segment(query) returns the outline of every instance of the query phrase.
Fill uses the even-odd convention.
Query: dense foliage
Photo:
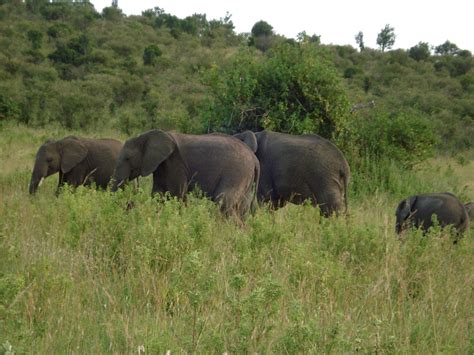
[[[214,100],[209,108],[209,124],[211,129],[223,130],[231,133],[247,129],[255,130],[268,129],[297,134],[315,132],[327,137],[332,137],[343,128],[349,112],[349,103],[340,79],[334,67],[327,59],[322,49],[309,45],[282,44],[272,49],[265,58],[255,58],[248,50],[240,52],[228,66],[216,67],[211,70],[207,79]]]

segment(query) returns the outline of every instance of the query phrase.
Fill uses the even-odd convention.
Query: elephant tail
[[[348,214],[348,186],[350,178],[350,176],[349,172],[344,169],[341,169],[340,172],[340,177],[343,181],[343,191],[344,199],[345,213]]]
[[[253,192],[252,200],[250,208],[252,214],[254,214],[256,211],[257,206],[258,202],[257,198],[258,190],[258,186],[260,178],[260,165],[258,161],[256,162],[254,169],[254,175],[253,184],[252,188]]]

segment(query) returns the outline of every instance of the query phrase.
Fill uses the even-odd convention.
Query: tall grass
[[[0,144],[9,169],[0,176],[0,349],[23,353],[141,353],[188,352],[211,353],[246,353],[349,352],[470,353],[474,351],[473,319],[474,245],[472,235],[453,246],[448,232],[433,230],[426,238],[416,231],[410,232],[402,243],[394,234],[394,212],[399,199],[412,192],[450,190],[472,199],[474,190],[464,188],[463,171],[472,168],[472,162],[462,166],[449,158],[450,168],[427,164],[414,171],[404,171],[388,162],[376,165],[368,159],[353,175],[349,217],[323,219],[313,207],[291,205],[273,212],[262,206],[246,220],[245,226],[223,217],[210,201],[191,195],[185,203],[172,198],[150,198],[150,180],[145,180],[137,191],[131,187],[114,194],[85,188],[65,189],[58,197],[54,197],[55,177],[48,178],[36,196],[29,197],[27,187],[33,158],[39,138],[36,133],[25,128],[3,127]]]

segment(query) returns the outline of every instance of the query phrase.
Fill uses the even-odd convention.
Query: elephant
[[[435,215],[441,227],[452,225],[460,233],[464,232],[469,226],[469,217],[465,206],[460,202],[456,196],[448,192],[443,193],[429,193],[414,195],[400,202],[396,211],[396,233],[399,234],[411,226],[416,228],[420,228],[425,232],[433,225],[432,218]]]
[[[54,141],[48,141],[41,146],[37,152],[34,166],[29,187],[30,194],[34,194],[37,190],[44,178],[59,172],[59,180],[56,192],[66,183],[76,187],[80,185],[88,185],[95,181],[97,187],[106,188],[113,173],[118,156],[122,146],[122,142],[112,139],[92,139],[69,136],[62,139]]]
[[[199,186],[203,193],[213,201],[221,203],[221,211],[226,215],[234,214],[242,218],[253,204],[255,193],[255,187],[258,183],[260,172],[260,167],[257,159],[250,149],[239,140],[231,136],[219,134],[194,135],[170,132],[159,130],[152,130],[126,141],[120,153],[113,178],[112,191],[116,191],[124,183],[140,176],[147,176],[153,173],[153,181],[152,194],[169,192],[173,196],[183,199],[185,194]]]
[[[474,221],[474,202],[470,202],[465,204],[464,205],[464,206],[469,217],[470,221]]]
[[[247,131],[233,135],[248,145],[258,158],[261,169],[261,175],[257,193],[258,200],[262,202],[270,202],[273,208],[283,207],[287,202],[301,204],[308,199],[314,206],[318,205],[324,217],[335,213],[348,212],[347,190],[350,177],[350,169],[348,163],[343,154],[334,144],[320,136],[315,134],[294,135],[263,130],[258,132]]]

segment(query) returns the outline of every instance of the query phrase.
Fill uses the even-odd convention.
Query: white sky
[[[197,13],[206,15],[208,20],[223,18],[228,10],[237,32],[250,32],[253,25],[258,21],[263,20],[272,25],[275,32],[289,38],[295,38],[299,32],[304,31],[309,35],[320,35],[322,43],[343,45],[348,44],[357,47],[354,37],[359,31],[363,31],[365,47],[377,48],[376,41],[377,35],[387,23],[394,28],[396,36],[394,48],[408,49],[421,41],[437,46],[448,40],[454,43],[461,49],[467,49],[474,53],[474,0],[400,0],[396,1],[370,0],[337,0],[311,1],[295,0],[287,1],[275,0],[271,1],[265,0],[154,0],[118,0],[119,7],[126,15],[139,14],[144,10],[158,6],[168,13],[181,18]],[[100,13],[104,7],[110,6],[112,0],[90,0]]]

